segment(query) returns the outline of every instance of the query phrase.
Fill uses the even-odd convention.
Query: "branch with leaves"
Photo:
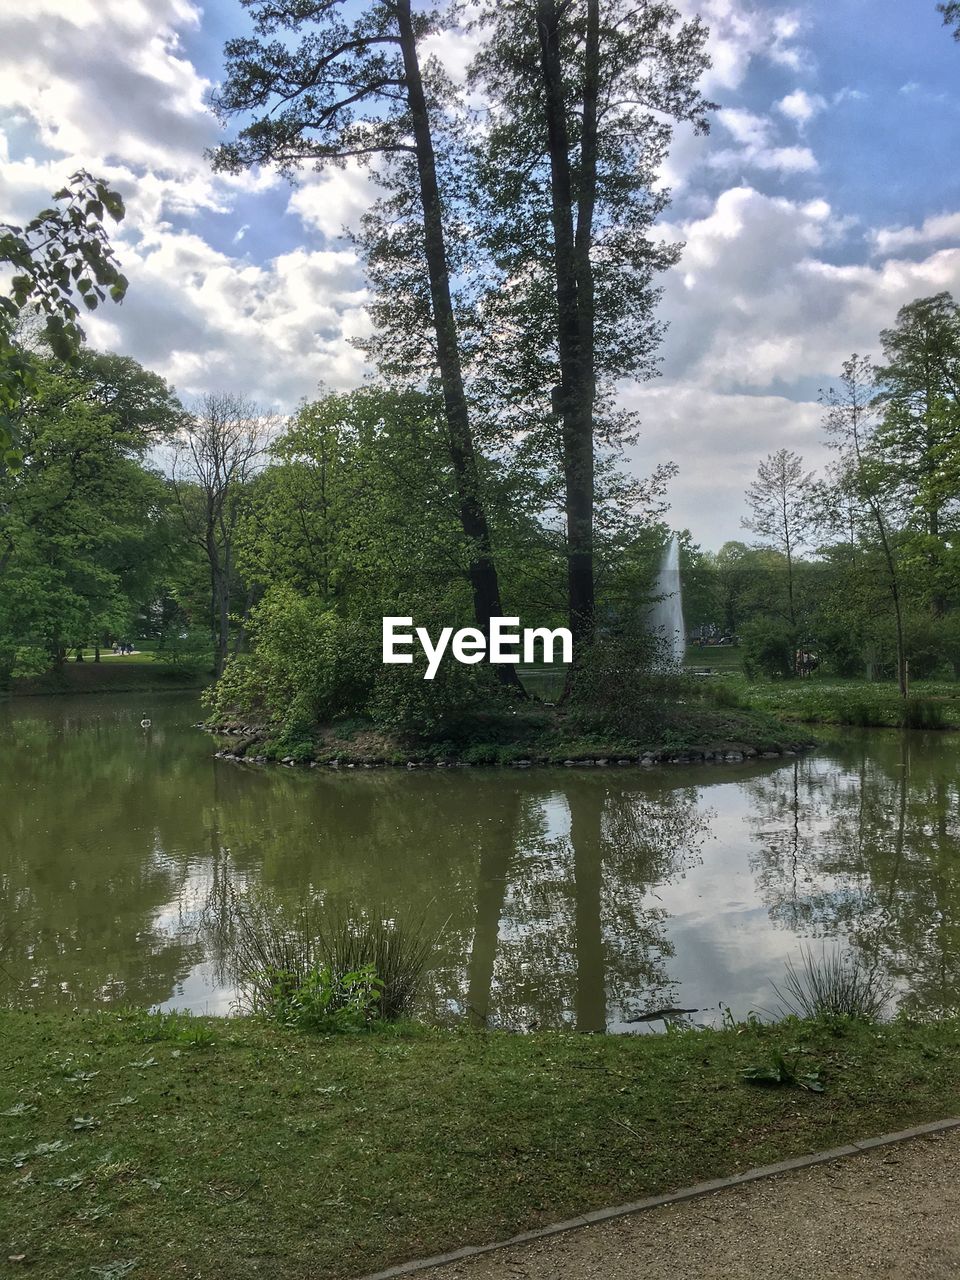
[[[15,465],[15,417],[24,397],[29,394],[34,381],[34,361],[17,341],[17,329],[29,311],[41,317],[44,336],[54,355],[68,363],[77,359],[84,337],[80,322],[81,306],[93,312],[108,296],[117,303],[123,299],[129,282],[119,269],[104,223],[105,215],[119,224],[125,213],[122,198],[102,181],[81,170],[53,197],[55,204],[39,212],[25,227],[0,223],[0,263],[13,268],[9,296],[0,296],[0,457]]]

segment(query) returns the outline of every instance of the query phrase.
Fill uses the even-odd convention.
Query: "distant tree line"
[[[744,526],[757,536],[754,544],[727,543],[715,557],[701,556],[695,570],[709,585],[695,596],[690,622],[741,635],[748,661],[766,674],[787,677],[798,674],[801,653],[810,652],[837,674],[895,677],[905,694],[909,676],[922,679],[938,671],[960,675],[960,309],[950,294],[942,293],[910,302],[899,311],[894,326],[880,334],[881,362],[854,354],[844,363],[836,385],[822,392],[825,431],[835,459],[821,477],[807,471],[800,456],[783,448],[765,458],[746,494],[750,514]]]

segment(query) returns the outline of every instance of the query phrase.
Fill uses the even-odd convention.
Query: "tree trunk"
[[[208,529],[206,544],[211,576],[212,628],[214,639],[214,677],[218,680],[222,676],[228,656],[229,624],[229,576],[223,567],[213,531]]]
[[[395,8],[415,145],[423,219],[424,237],[437,349],[437,356],[449,435],[450,454],[456,482],[461,525],[470,545],[471,558],[468,573],[472,591],[475,617],[479,629],[489,636],[491,617],[503,615],[489,528],[481,496],[477,460],[470,424],[448,275],[441,205],[432,136],[419,62],[410,0],[399,0]],[[497,665],[496,670],[502,683],[521,687],[513,665]]]
[[[554,406],[562,421],[567,547],[569,624],[576,652],[593,638],[595,604],[593,556],[594,464],[593,446],[593,413],[595,396],[593,290],[593,277],[590,259],[596,171],[596,99],[599,15],[596,0],[589,3],[586,41],[580,187],[577,228],[574,232],[574,206],[560,42],[560,11],[556,0],[538,0],[538,32],[551,177],[551,215],[554,238],[555,282],[558,311],[558,348],[561,380]]]

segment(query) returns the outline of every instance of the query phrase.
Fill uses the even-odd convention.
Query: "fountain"
[[[685,633],[682,610],[681,586],[679,564],[679,545],[676,535],[672,535],[664,551],[654,587],[655,602],[650,609],[648,626],[651,632],[661,637],[665,643],[665,660],[670,664],[682,664],[685,654]]]

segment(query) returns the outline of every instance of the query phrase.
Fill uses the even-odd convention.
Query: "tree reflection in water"
[[[960,793],[957,738],[946,735],[874,732],[846,735],[831,746],[832,760],[813,756],[749,784],[754,806],[752,863],[773,919],[806,937],[849,942],[868,963],[877,962],[897,982],[906,1010],[953,1008],[960,1004]]]
[[[14,700],[0,709],[0,1000],[33,1005],[127,1003],[222,1010],[230,1006],[228,935],[200,928],[204,903],[215,917],[227,882],[254,885],[287,911],[315,899],[339,913],[358,908],[424,924],[443,939],[423,997],[424,1014],[439,1021],[464,1018],[511,1027],[566,1025],[594,1031],[663,1005],[731,1003],[739,1015],[756,1006],[801,938],[847,941],[896,977],[911,1007],[953,1006],[960,998],[958,857],[960,853],[959,737],[933,734],[846,733],[820,752],[794,761],[677,769],[340,771],[264,770],[213,759],[210,740],[190,727],[200,713],[195,700],[170,694],[145,708],[140,697]],[[146,712],[154,724],[148,735],[138,727]]]

